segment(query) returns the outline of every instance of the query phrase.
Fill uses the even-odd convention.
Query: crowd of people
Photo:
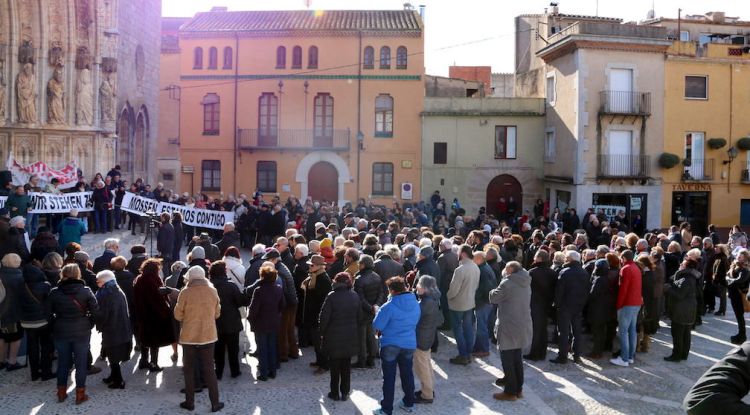
[[[497,218],[482,209],[471,218],[455,199],[449,207],[437,192],[428,203],[387,208],[364,202],[340,207],[326,201],[264,200],[262,194],[215,200],[203,207],[235,211],[235,220],[220,231],[192,229],[183,223],[180,213],[162,213],[156,235],[156,253],[139,244],[122,253],[118,239],[106,239],[103,253],[94,259],[81,249],[81,235],[89,229],[75,209],[54,226],[33,227],[32,211],[20,200],[28,190],[18,185],[0,213],[0,367],[10,371],[21,369],[17,356],[21,339],[26,336],[31,380],[57,379],[57,400],[66,401],[70,370],[75,367],[76,405],[86,401],[86,375],[100,371],[91,353],[91,329],[101,332],[101,357],[107,361],[111,374],[102,380],[112,388],[126,388],[120,364],[139,351],[138,369],[159,373],[159,350],[170,346],[174,363],[182,356],[185,400],[179,406],[193,411],[195,393],[207,388],[213,412],[223,408],[218,389],[227,364],[231,378],[242,376],[241,355],[257,358],[256,380],[271,381],[307,347],[316,358],[311,366],[316,375],[330,374],[330,400],[348,400],[353,369],[372,369],[379,358],[383,377],[383,396],[376,414],[391,414],[395,405],[411,412],[415,404],[431,404],[435,399],[431,354],[444,345],[439,330],[454,337],[457,351],[450,364],[465,365],[488,356],[494,343],[499,351],[504,375],[494,382],[504,390],[493,395],[499,401],[523,399],[524,360],[546,360],[549,343],[557,345],[552,364],[582,363],[582,358],[605,359],[622,368],[637,364],[637,353],[646,353],[663,317],[669,321],[673,342],[672,353],[663,359],[675,363],[689,358],[691,332],[707,314],[725,315],[727,295],[739,325],[730,342],[741,345],[746,340],[745,319],[750,272],[747,237],[737,225],[724,245],[712,225],[698,237],[686,223],[662,232],[646,232],[641,223],[630,223],[623,213],[611,219],[592,209],[580,219],[574,209],[552,210],[540,199],[531,212],[519,212],[511,199]],[[104,232],[125,223],[116,199],[96,199],[93,229]],[[171,196],[160,186],[153,190],[139,182],[130,187],[137,194],[199,207],[189,195]],[[123,191],[127,187],[116,169],[94,183],[93,188]],[[404,397],[395,404],[395,379],[399,371]],[[132,233],[143,220],[128,214]],[[250,249],[251,260],[244,264],[240,251]]]

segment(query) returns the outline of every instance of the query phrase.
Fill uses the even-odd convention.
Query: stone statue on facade
[[[91,82],[91,75],[89,69],[82,69],[80,72],[76,88],[76,119],[78,125],[92,125],[93,121],[93,94]]]
[[[62,68],[58,67],[54,69],[52,78],[49,81],[47,85],[47,111],[48,109],[47,120],[49,124],[65,124],[65,89],[63,79]]]
[[[0,59],[0,125],[4,124],[6,113],[6,89],[5,72],[5,68],[4,61]]]
[[[107,74],[105,78],[102,82],[99,90],[101,107],[101,115],[102,121],[110,122],[115,120],[115,112],[116,92],[114,82],[111,74]]]
[[[25,63],[21,72],[17,75],[16,84],[17,103],[18,117],[18,121],[22,123],[33,123],[37,121],[36,98],[37,98],[36,83],[34,72],[34,66],[30,63]]]

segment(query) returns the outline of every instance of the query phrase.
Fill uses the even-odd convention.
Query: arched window
[[[387,94],[380,94],[375,101],[375,137],[393,137],[393,110],[394,102],[392,97]]]
[[[220,100],[218,95],[214,93],[209,93],[204,96],[202,103],[204,110],[204,120],[203,135],[219,135],[220,104]]]
[[[302,49],[300,46],[296,46],[293,48],[292,65],[292,69],[300,69],[302,66]]]
[[[194,50],[194,65],[193,69],[202,69],[203,67],[203,49],[200,47],[196,47]]]
[[[218,63],[218,52],[216,47],[211,47],[209,50],[209,58],[208,69],[217,69]]]
[[[391,63],[391,57],[390,48],[386,46],[382,46],[380,50],[380,69],[390,69]]]
[[[223,51],[223,69],[232,69],[233,61],[233,56],[232,52],[233,52],[231,47],[225,47]]]
[[[373,69],[374,67],[374,48],[370,46],[368,46],[364,49],[363,64],[363,69]]]
[[[318,67],[318,48],[315,46],[310,46],[308,53],[308,69],[317,69]]]
[[[407,56],[408,56],[406,47],[402,46],[400,46],[397,50],[397,58],[396,69],[407,69],[407,63],[408,59]]]
[[[258,146],[263,147],[276,147],[278,140],[278,98],[272,93],[264,93],[259,97],[258,128]]]
[[[277,48],[276,59],[276,69],[284,69],[286,66],[286,50],[284,46],[280,46]]]

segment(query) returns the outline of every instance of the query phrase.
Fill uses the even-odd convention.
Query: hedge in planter
[[[715,150],[723,148],[727,143],[727,140],[723,138],[712,138],[706,141],[709,147],[710,148]]]
[[[658,161],[659,165],[663,168],[669,169],[674,167],[680,163],[680,157],[674,154],[670,153],[664,153],[659,156]]]
[[[750,150],[750,137],[744,137],[737,140],[736,145],[738,149],[745,150],[745,151]]]

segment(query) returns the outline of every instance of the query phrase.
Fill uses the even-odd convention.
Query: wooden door
[[[310,170],[308,174],[308,195],[315,201],[338,201],[338,173],[335,167],[329,163],[325,162],[317,162]]]
[[[522,188],[517,179],[510,175],[499,175],[492,180],[487,187],[486,198],[486,208],[487,214],[491,214],[498,218],[498,206],[501,198],[505,199],[506,205],[509,201],[511,196],[516,204],[516,216],[522,212]]]

